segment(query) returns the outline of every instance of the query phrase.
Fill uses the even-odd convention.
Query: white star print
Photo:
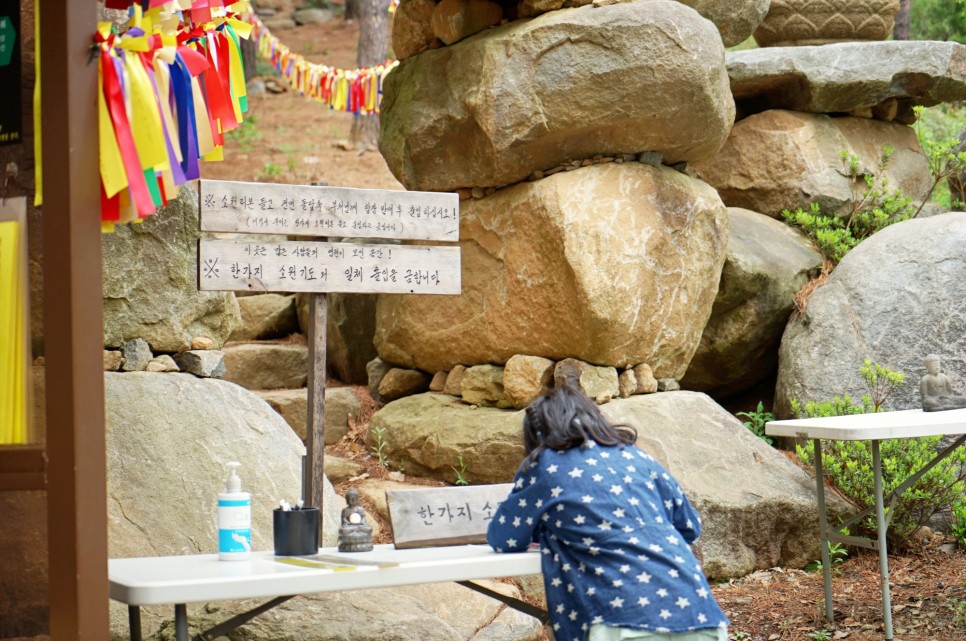
[[[498,518],[500,525],[505,524],[506,521],[505,516],[501,515],[499,519]]]
[[[634,506],[638,506],[640,502],[637,498],[631,497],[628,501],[630,505]]]
[[[590,537],[585,537],[582,541],[585,545],[590,546],[594,543],[594,539]]]
[[[586,520],[586,518],[582,515],[576,515],[578,516],[574,517],[574,522],[579,525],[583,524]]]
[[[586,504],[593,502],[593,497],[589,495],[586,495],[582,497],[582,502]]]
[[[596,589],[593,587],[591,587],[587,589],[586,593],[588,596],[592,596],[596,593]]]
[[[620,573],[625,574],[629,572],[630,570],[630,566],[626,564],[620,566],[619,571]]]
[[[562,614],[563,614],[565,610],[565,606],[562,604],[561,604],[557,606],[556,611],[557,613]]]
[[[649,583],[651,579],[651,575],[646,572],[642,571],[637,577],[638,581],[644,583]]]
[[[619,597],[616,597],[615,599],[610,602],[610,605],[615,608],[622,608],[623,604],[623,599]]]
[[[626,450],[622,452],[622,457],[626,459],[633,459],[633,455],[628,451],[627,452]]]
[[[656,553],[659,553],[663,551],[663,548],[659,545],[655,544],[651,544],[647,548]]]
[[[592,556],[596,556],[600,554],[600,549],[595,547],[589,547],[589,552]],[[604,569],[599,569],[599,570],[598,574],[602,573]]]
[[[599,529],[603,531],[608,531],[612,529],[612,524],[604,519],[598,526]]]
[[[643,607],[644,606],[650,605],[650,601],[645,597],[640,597],[638,600],[638,604]]]
[[[638,542],[639,544],[639,539],[636,537],[631,537],[630,539],[629,537],[629,542],[634,545],[636,545]]]
[[[689,606],[690,606],[690,604],[689,600],[683,597],[679,597],[676,602],[676,605],[681,609],[683,609]]]
[[[607,452],[606,451],[602,451],[600,454],[601,458],[602,458],[606,459],[610,457],[610,454]]]
[[[527,525],[533,526],[533,519],[532,517],[528,517],[526,520]]]
[[[617,485],[612,485],[609,491],[615,495],[619,495],[623,492],[623,488]]]
[[[558,486],[551,489],[551,496],[554,498],[558,497],[563,491],[563,487]]]
[[[523,508],[527,507],[527,503],[526,499],[525,499],[520,498],[518,502],[518,507]]]
[[[599,482],[598,483],[602,481],[604,477],[603,476],[599,474],[595,474],[592,478],[595,482]]]
[[[515,517],[512,524],[515,527],[519,527],[521,521],[520,517]]]
[[[697,617],[699,623],[704,623],[707,621],[707,617],[702,613],[699,613]]]
[[[583,470],[575,467],[567,474],[571,477],[574,478],[578,478],[582,477]]]
[[[615,588],[619,588],[623,586],[623,581],[619,579],[612,581],[612,586]]]
[[[666,500],[665,502],[664,500],[664,505],[667,510],[671,510],[673,507],[673,502],[670,500]]]
[[[667,619],[671,617],[672,616],[670,612],[671,611],[665,610],[667,609],[662,609],[659,615],[662,619]]]
[[[680,575],[679,574],[678,570],[672,568],[668,571],[668,575],[672,577],[672,578],[676,578]]]
[[[517,545],[517,541],[516,540],[511,538],[512,539],[507,539],[506,543],[507,547],[513,548]]]
[[[518,479],[515,485],[516,488],[518,489],[522,489],[523,485],[523,479],[522,477]]]
[[[587,464],[593,466],[597,465],[597,460],[594,458],[590,458],[586,460]]]
[[[554,587],[559,587],[562,583],[561,579],[557,577],[554,577],[551,581],[551,586]]]
[[[572,566],[568,563],[564,563],[561,567],[561,571],[564,572],[569,572]]]
[[[539,509],[540,508],[541,508],[543,504],[543,500],[542,499],[538,499],[535,503],[535,507]]]
[[[656,594],[659,596],[663,598],[668,596],[668,592],[666,589],[662,588],[658,590],[657,589]]]
[[[578,613],[574,610],[572,610],[568,616],[568,618],[572,621],[576,621],[577,619]]]
[[[708,592],[705,588],[701,587],[695,592],[697,593],[699,597],[706,599],[708,596]]]
[[[595,575],[601,575],[604,573],[604,569],[601,567],[594,567]]]
[[[552,474],[556,472],[558,470],[558,466],[555,464],[550,464],[546,469],[547,472]]]
[[[614,514],[615,518],[623,518],[625,515],[625,511],[621,508],[616,508],[612,513]]]

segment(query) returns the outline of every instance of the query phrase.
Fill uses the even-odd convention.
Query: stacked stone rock
[[[377,307],[375,342],[380,359],[372,389],[385,401],[426,390],[435,373],[435,388],[466,397],[447,377],[466,368],[509,365],[512,358],[572,359],[614,370],[602,379],[614,381],[597,399],[640,393],[641,388],[615,381],[646,364],[657,380],[681,381],[682,387],[726,396],[749,388],[776,370],[778,344],[798,289],[821,268],[821,255],[799,234],[775,223],[783,210],[819,204],[825,212],[849,213],[865,187],[844,168],[841,152],[857,156],[859,173],[876,174],[915,200],[925,199],[931,184],[926,160],[911,127],[917,105],[929,106],[966,97],[960,44],[929,42],[846,42],[821,46],[777,47],[724,53],[722,44],[738,43],[751,34],[774,43],[885,39],[898,3],[875,0],[834,7],[828,2],[675,3],[668,0],[569,7],[558,2],[505,4],[500,18],[483,2],[412,0],[399,5],[392,38],[402,64],[386,81],[381,149],[391,170],[408,189],[460,192],[464,290],[459,298],[382,297]],[[500,392],[481,395],[468,388],[470,403],[520,407]],[[879,163],[886,146],[895,150],[884,169]]]

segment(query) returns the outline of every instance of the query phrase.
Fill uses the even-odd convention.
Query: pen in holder
[[[312,506],[287,510],[276,508],[273,512],[273,527],[275,556],[304,556],[318,554],[319,509]]]

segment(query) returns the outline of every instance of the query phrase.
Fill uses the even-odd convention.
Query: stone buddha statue
[[[922,409],[927,412],[948,410],[966,407],[966,397],[954,394],[950,379],[941,372],[940,357],[934,354],[930,354],[924,358],[924,364],[927,372],[921,379],[920,386]]]
[[[351,487],[345,494],[347,505],[341,512],[341,524],[338,539],[338,551],[343,552],[361,552],[373,550],[372,533],[372,527],[366,523],[366,515],[364,509],[359,504],[359,491]]]

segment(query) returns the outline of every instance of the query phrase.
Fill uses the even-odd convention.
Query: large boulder
[[[305,387],[307,383],[309,363],[308,346],[304,344],[263,341],[255,343],[231,343],[224,348],[225,379],[250,390],[292,389]]]
[[[600,408],[611,421],[638,427],[638,445],[653,455],[678,481],[702,517],[703,533],[696,546],[706,573],[712,579],[742,576],[753,571],[777,566],[802,567],[820,555],[816,486],[808,474],[748,430],[733,416],[705,395],[692,392],[654,394],[616,400]],[[828,498],[831,514],[840,515],[849,509],[842,500],[829,493]]]
[[[142,338],[149,343],[154,352],[175,352],[196,337],[205,336],[212,340],[216,349],[242,324],[234,293],[197,291],[197,242],[199,238],[198,195],[190,185],[183,185],[177,198],[138,224],[117,225],[113,233],[102,235],[103,265],[104,344],[116,348],[133,339]]]
[[[792,311],[795,297],[803,285],[820,272],[824,258],[802,232],[762,214],[738,208],[729,208],[728,249],[717,297],[697,350],[681,383],[682,388],[710,393],[718,397],[724,397],[749,388],[774,372],[777,366],[777,353],[783,330]]]
[[[590,363],[620,367],[648,362],[657,377],[680,378],[694,353],[712,307],[725,254],[727,213],[715,190],[674,170],[637,163],[609,164],[587,167],[501,190],[484,199],[464,201],[461,208],[462,296],[380,296],[377,308],[376,348],[384,361],[429,372],[450,371],[455,365],[502,364],[518,353],[558,360],[571,357]]]
[[[536,170],[549,170],[567,161],[603,155],[652,151],[661,153],[668,164],[709,158],[722,146],[734,119],[734,106],[724,65],[724,49],[715,27],[690,8],[669,0],[561,10],[509,23],[450,46],[428,51],[404,61],[385,79],[380,148],[392,173],[409,189],[437,191],[506,185],[524,180]]]
[[[764,48],[728,52],[726,56],[728,73],[734,98],[741,112],[748,114],[770,109],[786,109],[816,113],[846,113],[863,108],[872,108],[872,115],[885,120],[897,119],[909,123],[914,105],[929,106],[966,99],[966,46],[953,42],[915,41],[860,42],[819,46]]]
[[[133,373],[105,373],[105,408],[107,432],[109,554],[111,558],[209,553],[217,552],[216,510],[217,494],[225,490],[226,462],[239,460],[243,489],[252,493],[252,542],[254,550],[272,550],[272,512],[281,497],[293,502],[301,493],[303,444],[280,416],[258,397],[233,383],[183,374]],[[324,539],[329,546],[337,542],[341,501],[326,481],[323,523]],[[112,604],[112,627],[116,634],[126,629],[127,613],[122,604]],[[172,614],[169,608],[145,608],[145,628]]]
[[[702,393],[676,392],[616,399],[599,407],[611,421],[632,425],[638,429],[638,444],[657,458],[679,481],[702,515],[705,531],[698,544],[706,572],[713,578],[735,577],[778,565],[800,567],[819,556],[818,517],[814,483],[806,472],[755,436],[734,417]],[[381,438],[391,466],[402,465],[408,472],[452,482],[461,456],[466,478],[473,483],[510,482],[523,456],[522,429],[523,412],[480,407],[473,409],[444,395],[426,394],[391,402],[373,415],[368,444],[373,448]],[[839,516],[845,509],[842,500],[829,496],[832,512]]]
[[[521,414],[483,406],[473,408],[446,394],[425,393],[406,397],[389,403],[372,415],[367,436],[367,448],[379,450],[388,460],[391,468],[405,470],[407,474],[453,483],[456,479],[455,470],[462,456],[463,476],[471,483],[503,483],[511,479],[522,458]]]
[[[677,0],[693,8],[704,17],[712,21],[720,32],[724,45],[728,47],[737,45],[752,36],[767,14],[772,0]]]
[[[375,319],[376,297],[369,294],[357,294],[327,293],[327,313],[326,360],[328,369],[332,376],[346,384],[368,384],[367,363],[377,356],[373,341],[373,336],[375,329]],[[302,333],[311,338],[309,323],[309,306],[312,294],[296,294],[299,324],[302,329]]]
[[[895,410],[921,407],[918,381],[925,372],[922,358],[932,353],[942,356],[942,367],[960,395],[966,393],[966,298],[962,295],[966,266],[961,258],[966,237],[966,213],[956,212],[895,224],[873,235],[848,253],[832,273],[827,284],[814,291],[805,313],[788,324],[781,345],[775,403],[775,415],[790,416],[790,399],[821,401],[848,394],[856,399],[868,392],[858,370],[866,358],[906,374],[906,382],[887,402],[887,407]]]
[[[872,174],[888,180],[890,189],[900,189],[913,200],[925,199],[931,186],[928,162],[913,129],[905,125],[852,117],[838,117],[772,109],[749,117],[737,122],[726,144],[715,157],[707,161],[690,165],[688,172],[715,187],[726,205],[748,209],[779,218],[784,209],[808,208],[813,202],[819,204],[825,214],[848,215],[861,199],[867,185],[861,177],[853,178],[843,152],[857,156],[859,174]],[[882,155],[888,146],[893,152],[884,170],[880,170]]]

